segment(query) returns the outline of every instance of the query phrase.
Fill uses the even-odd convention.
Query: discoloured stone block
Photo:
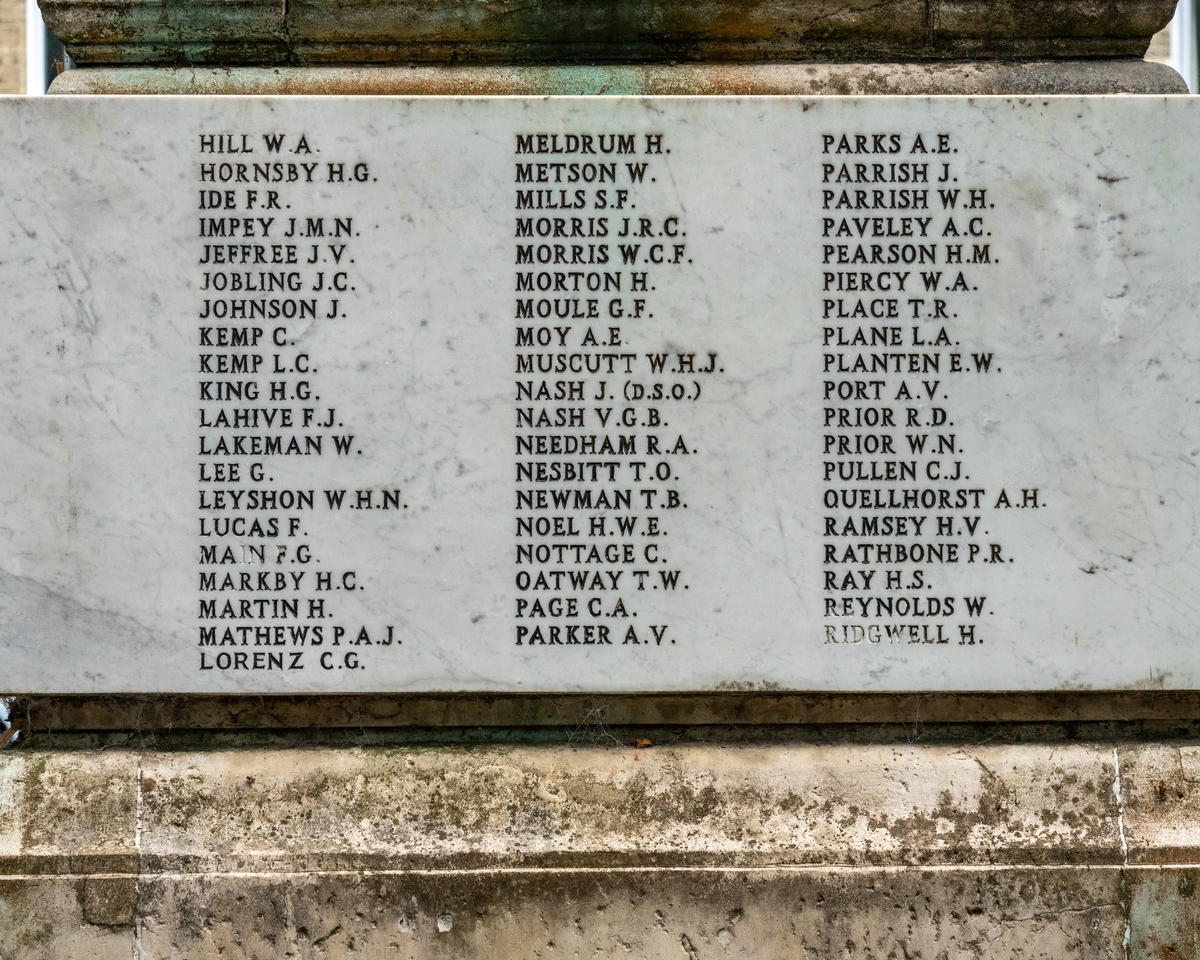
[[[1012,863],[1115,860],[1119,855],[1111,750],[1081,746],[1059,748],[1052,759],[1018,748],[965,749],[904,747],[688,745],[639,751],[615,748],[478,747],[456,750],[411,748],[346,750],[227,751],[204,754],[163,754],[147,757],[143,764],[142,851],[160,869],[233,869],[258,863],[319,869],[359,863],[383,870],[411,866],[495,866],[503,864],[795,864]]]
[[[214,956],[281,957],[529,958],[626,956],[652,960],[785,957],[818,960],[846,957],[963,957],[1113,960],[1122,957],[1123,922],[1116,869],[1089,872],[1025,869],[972,871],[829,871],[704,872],[666,871],[453,874],[430,876],[311,876],[288,881],[255,878],[236,884],[219,877],[184,877],[151,882],[142,943],[148,955],[198,959]]]
[[[1194,863],[1197,849],[1200,845],[1200,783],[1193,779],[1195,772],[1191,759],[1196,747],[1164,745],[1119,751],[1121,762],[1121,788],[1126,810],[1124,818],[1125,835],[1130,845],[1130,863]]]
[[[135,931],[130,927],[121,928],[97,924],[84,915],[85,881],[82,877],[47,876],[43,877],[0,878],[0,954],[7,960],[127,960],[134,955]]]
[[[135,862],[137,826],[138,762],[137,754],[121,751],[87,753],[85,762],[75,753],[11,753],[0,755],[0,768],[12,768],[14,785],[12,815],[19,834],[19,855],[4,858],[0,872],[85,872],[130,869]]]
[[[137,879],[131,876],[113,877],[87,877],[84,883],[84,918],[87,923],[98,925],[116,927],[133,925],[137,903]]]
[[[1197,885],[1200,881],[1200,869],[1192,867],[1129,871],[1126,878],[1130,917],[1130,957],[1139,960],[1183,960],[1200,955],[1200,900],[1197,895]]]

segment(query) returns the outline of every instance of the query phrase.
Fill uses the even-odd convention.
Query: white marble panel
[[[1200,103],[1181,97],[1011,99],[389,99],[116,98],[0,100],[0,644],[6,689],[15,692],[942,690],[1198,687],[1196,522],[1200,431],[1198,300]]]

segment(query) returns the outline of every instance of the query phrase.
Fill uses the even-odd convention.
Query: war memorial
[[[12,717],[0,754],[0,956],[7,958],[899,958],[1185,958],[1197,951],[1200,830],[1200,369],[1199,106],[1173,71],[1141,59],[1171,2],[616,3],[140,3],[47,0],[42,11],[73,61],[44,99],[0,98],[0,651]]]

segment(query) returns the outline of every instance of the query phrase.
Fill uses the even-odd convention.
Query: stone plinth
[[[1200,760],[1194,747],[1106,741],[1003,745],[797,743],[785,740],[643,746],[617,745],[390,745],[324,748],[33,750],[0,759],[0,788],[8,815],[0,843],[0,951],[32,960],[73,957],[292,957],[345,956],[473,957],[631,954],[648,958],[867,955],[1122,958],[1188,956],[1197,926],[1196,820],[1200,813]]]

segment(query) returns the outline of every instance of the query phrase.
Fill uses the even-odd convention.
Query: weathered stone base
[[[727,742],[649,747],[542,745],[142,751],[25,749],[0,754],[0,956],[33,960],[104,958],[442,957],[835,958],[1191,958],[1200,934],[1200,747],[1066,743],[1016,746],[756,744]]]
[[[1191,957],[1196,918],[1194,898],[1181,899],[1178,889],[1196,881],[1196,871],[1103,868],[1084,872],[1052,868],[911,870],[823,869],[605,871],[341,874],[150,876],[87,881],[76,877],[0,882],[0,894],[7,909],[6,940],[27,960],[274,958],[524,958],[629,956],[635,958],[789,958],[819,960],[848,957],[998,958],[1123,960],[1127,895],[1135,898],[1138,914],[1130,931],[1130,957]],[[137,904],[137,917],[97,907],[101,887],[120,891],[120,904]]]
[[[65,72],[53,83],[52,92],[64,94],[425,95],[940,95],[1152,94],[1188,92],[1182,78],[1169,67],[1136,59],[999,61],[896,63],[722,63],[665,65],[464,66],[198,67],[167,68],[135,67],[84,68]]]

